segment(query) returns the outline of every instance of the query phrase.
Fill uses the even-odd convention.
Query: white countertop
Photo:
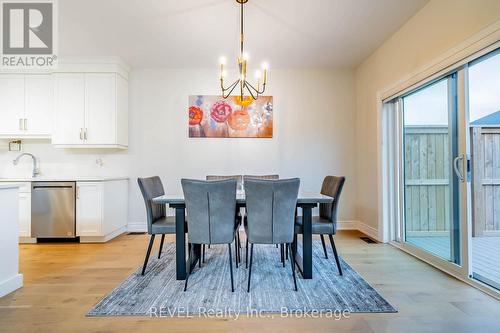
[[[7,189],[18,188],[19,186],[15,184],[9,184],[5,185],[4,183],[4,185],[0,184],[0,190],[5,189]]]
[[[94,181],[109,181],[124,180],[128,180],[130,177],[114,177],[108,176],[86,177],[46,177],[40,176],[42,177],[30,178],[4,178],[0,177],[0,183],[3,182],[34,182],[65,181],[83,181],[81,182],[89,181],[87,182]]]

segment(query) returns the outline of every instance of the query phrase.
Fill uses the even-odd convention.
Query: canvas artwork
[[[259,96],[257,100],[253,100],[250,96],[244,97],[242,101],[241,96],[231,96],[224,100],[220,95],[198,95],[189,97],[189,137],[194,138],[200,137],[215,138],[272,138],[273,134],[273,96]]]

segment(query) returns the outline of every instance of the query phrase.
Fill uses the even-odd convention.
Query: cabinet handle
[[[87,140],[87,128],[85,128],[84,133],[84,139]]]
[[[27,120],[25,117],[24,122],[24,130],[28,130]]]
[[[85,139],[83,137],[83,128],[80,128],[80,140],[81,140]]]
[[[23,130],[23,120],[21,117],[19,120],[19,129],[22,130]]]

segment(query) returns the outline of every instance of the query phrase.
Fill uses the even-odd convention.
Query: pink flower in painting
[[[231,113],[232,109],[230,105],[223,101],[219,101],[215,103],[214,103],[211,108],[211,117],[217,122],[221,122],[219,123],[225,122]]]

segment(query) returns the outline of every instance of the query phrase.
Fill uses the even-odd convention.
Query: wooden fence
[[[500,236],[500,127],[471,127],[472,145],[472,159],[473,181],[473,236]]]
[[[449,149],[448,128],[444,126],[405,126],[405,143],[404,147],[405,161],[405,215],[407,235],[411,236],[424,235],[449,235],[450,225],[450,208],[449,181],[450,173]]]

